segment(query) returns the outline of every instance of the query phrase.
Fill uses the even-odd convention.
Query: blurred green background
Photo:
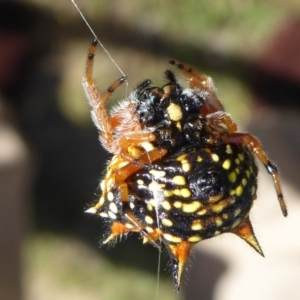
[[[158,262],[158,252],[150,246],[143,246],[138,236],[133,236],[111,248],[98,248],[98,242],[104,231],[102,221],[83,214],[85,208],[98,198],[97,185],[108,157],[101,148],[96,131],[90,119],[89,108],[81,86],[88,49],[93,36],[71,2],[67,0],[29,0],[18,2],[26,5],[27,9],[37,16],[37,26],[33,31],[33,46],[39,48],[42,54],[34,64],[26,101],[22,105],[21,119],[22,133],[31,152],[31,160],[34,171],[31,196],[27,209],[27,233],[22,249],[22,278],[24,300],[71,299],[89,300],[94,299],[155,299],[156,293]],[[163,71],[172,67],[167,64],[168,58],[175,58],[212,77],[218,90],[219,98],[239,125],[246,126],[253,113],[253,97],[249,83],[253,77],[256,62],[283,23],[292,16],[300,15],[299,0],[270,0],[266,1],[244,0],[184,0],[77,0],[77,4],[100,40],[128,78],[128,87],[122,86],[113,96],[110,105],[126,97],[135,86],[144,79],[151,78],[159,87],[163,82]],[[101,92],[122,75],[105,52],[98,46],[95,62],[94,76]],[[189,299],[184,291],[188,289],[189,279],[184,284],[182,293],[174,292],[166,253],[163,253],[157,299]],[[183,86],[186,80],[178,73]]]

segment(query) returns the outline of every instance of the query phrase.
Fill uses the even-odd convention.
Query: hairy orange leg
[[[265,167],[269,174],[272,176],[274,183],[277,196],[283,215],[287,217],[287,207],[283,195],[280,180],[279,173],[276,165],[270,161],[263,149],[259,141],[249,133],[233,133],[228,137],[227,142],[229,143],[242,144],[248,146],[250,149],[258,158]]]
[[[130,162],[134,159],[139,159],[139,155],[140,156],[146,151],[142,149],[142,144],[143,143],[151,142],[156,140],[156,138],[154,134],[149,132],[134,132],[132,133],[123,135],[120,139],[119,142],[121,150],[120,155],[122,158]],[[135,146],[137,145],[141,145],[141,146]]]
[[[141,169],[142,169],[145,164],[149,164],[163,157],[167,154],[167,150],[162,148],[154,148],[154,149],[148,152],[143,153],[136,161],[129,162],[129,163],[121,168],[117,168],[114,170],[115,178],[115,183],[118,185],[128,178],[128,177]]]
[[[102,96],[99,91],[92,76],[94,61],[95,54],[97,43],[96,38],[92,43],[92,44],[89,50],[85,73],[83,79],[83,86],[88,99],[93,109],[92,115],[95,123],[100,130],[100,134],[103,142],[106,148],[110,149],[113,139],[113,134],[114,128],[117,124],[113,122],[109,117],[105,108],[106,103],[114,91],[116,89],[124,83],[127,77],[122,77],[113,83]]]
[[[209,116],[207,116],[206,129],[207,131],[211,133],[212,136],[214,141],[216,141],[220,139],[226,140],[226,142],[228,137],[232,134],[237,131],[237,127],[236,123],[234,123],[229,115],[223,112],[217,112],[219,113],[214,113]]]
[[[203,91],[204,90],[208,92],[208,94],[201,110],[202,115],[205,116],[210,113],[218,111],[224,111],[224,108],[220,101],[217,98],[214,87],[213,82],[211,78],[205,75],[195,71],[190,67],[179,62],[175,60],[170,60],[169,63],[176,66],[177,68],[181,70],[184,75],[189,78],[190,86],[193,89],[198,89]]]

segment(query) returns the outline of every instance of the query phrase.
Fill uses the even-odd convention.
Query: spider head
[[[163,101],[163,96],[164,92],[161,88],[155,87],[148,87],[142,91],[137,95],[138,103],[136,113],[138,116],[143,127],[151,127],[155,126],[160,123],[164,120],[166,103],[168,101]]]

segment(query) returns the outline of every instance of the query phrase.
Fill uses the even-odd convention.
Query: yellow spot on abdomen
[[[145,216],[145,222],[149,224],[153,224],[154,221],[153,221],[152,217],[148,216]]]
[[[168,241],[175,243],[179,243],[183,240],[179,237],[177,237],[167,233],[163,234],[163,237]]]
[[[161,223],[163,223],[161,224],[167,227],[172,227],[173,226],[173,222],[169,219],[165,218],[166,219],[162,219]]]
[[[178,156],[176,160],[178,161],[182,161],[185,160],[187,155],[186,154],[182,154],[184,155],[180,155],[179,158]]]
[[[247,180],[248,179],[244,178],[242,180],[242,186],[246,186],[247,182]]]
[[[182,170],[185,172],[189,172],[191,169],[191,164],[186,160],[182,160],[181,162],[182,166]]]
[[[172,191],[173,195],[180,196],[181,196],[181,190],[180,189],[176,189]]]
[[[182,207],[182,202],[178,201],[175,201],[173,204],[174,207],[178,209]]]
[[[162,202],[162,207],[166,210],[171,210],[171,206],[169,202],[165,200]]]
[[[235,182],[237,178],[237,174],[234,172],[230,172],[228,176],[229,181],[232,183],[234,183]]]
[[[147,210],[149,211],[153,211],[153,207],[149,202],[147,205]]]
[[[196,215],[202,216],[206,214],[207,213],[207,209],[202,209],[196,213],[198,214]]]
[[[233,223],[232,228],[233,228],[237,227],[241,222],[241,221],[242,220],[238,219]]]
[[[133,225],[129,223],[125,223],[126,228],[131,229],[134,227]]]
[[[174,176],[172,180],[174,184],[179,185],[184,185],[186,184],[186,180],[184,176],[178,175],[176,176]]]
[[[182,188],[184,189],[181,189],[181,196],[185,198],[189,198],[191,195],[191,193],[189,189],[185,188]]]
[[[213,153],[212,152],[211,157],[214,162],[218,162],[219,160],[219,156],[217,154]]]
[[[215,203],[219,201],[223,198],[223,194],[217,194],[219,195],[211,196],[210,196],[208,201],[210,202],[208,203]]]
[[[200,224],[200,220],[197,220],[193,221],[193,222],[191,226],[191,229],[194,231],[198,231],[202,229],[203,229],[203,227],[201,223]]]
[[[223,200],[216,204],[212,205],[211,209],[213,212],[218,214],[219,213],[223,211],[229,204],[228,199],[224,199],[226,200]]]
[[[240,160],[238,158],[234,158],[236,159],[234,160],[237,165],[241,164],[240,163]]]
[[[244,161],[244,155],[240,153],[239,152],[238,157],[240,161]]]
[[[216,226],[219,227],[223,225],[223,222],[221,218],[216,218],[215,221]]]
[[[107,197],[108,201],[113,201],[114,200],[114,196],[112,192],[108,192]]]
[[[109,205],[109,209],[114,213],[117,214],[118,213],[118,209],[116,204],[113,202],[112,201]]]
[[[100,215],[100,216],[104,218],[108,218],[108,214],[104,212],[102,212],[98,214]]]
[[[108,216],[112,219],[114,220],[118,218],[116,216],[112,211],[108,211]]]
[[[195,243],[199,242],[203,239],[198,235],[193,235],[195,236],[192,236],[188,238],[188,242]]]
[[[201,206],[201,205],[199,201],[193,201],[193,202],[186,204],[188,203],[184,203],[182,208],[183,212],[189,213],[193,213],[197,211]]]
[[[226,148],[225,152],[228,154],[232,154],[233,153],[232,150],[231,146],[228,144],[227,146],[226,144]]]
[[[166,173],[165,171],[151,170],[150,169],[149,173],[152,174],[154,178],[158,178],[165,177]]]
[[[145,229],[148,233],[153,233],[154,232],[153,228],[149,227],[150,226],[146,226]]]
[[[231,160],[229,159],[227,159],[223,162],[222,167],[227,170],[230,169],[231,164]]]
[[[241,213],[241,209],[239,208],[237,209],[236,209],[234,213],[234,217],[236,217]]]
[[[171,197],[173,194],[174,193],[170,190],[164,190],[164,196],[167,197]]]
[[[243,193],[243,188],[240,184],[237,188],[236,186],[235,193],[237,196],[241,196]]]
[[[145,182],[141,179],[138,179],[137,182],[138,185],[143,185],[144,183]]]

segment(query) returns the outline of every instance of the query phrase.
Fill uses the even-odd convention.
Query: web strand
[[[98,43],[107,55],[109,58],[113,63],[122,75],[122,76],[126,76],[122,69],[120,67],[117,63],[113,58],[109,52],[105,47],[102,42],[101,42],[92,28],[85,17],[80,9],[74,0],[71,0],[71,1],[80,15],[83,20],[86,24],[90,31],[97,41]],[[128,87],[128,83],[126,80],[126,84]]]
[[[125,73],[123,71],[117,63],[113,58],[109,52],[105,47],[102,42],[101,42],[92,28],[76,3],[75,0],[71,0],[72,3],[87,26],[94,37],[97,41],[100,46],[104,51],[108,57],[116,67],[122,75],[126,77]],[[159,291],[160,279],[161,261],[161,257],[162,253],[161,248],[162,242],[160,236],[159,244],[160,242],[160,247],[158,247],[158,251],[159,255],[158,256],[157,277],[157,282],[156,286],[155,299],[158,300]],[[158,205],[155,207],[156,211],[157,220],[158,228],[160,227],[159,212],[159,208],[160,202],[159,198],[160,196],[158,191],[156,194]],[[128,81],[126,81],[126,92],[127,94],[128,82]]]

